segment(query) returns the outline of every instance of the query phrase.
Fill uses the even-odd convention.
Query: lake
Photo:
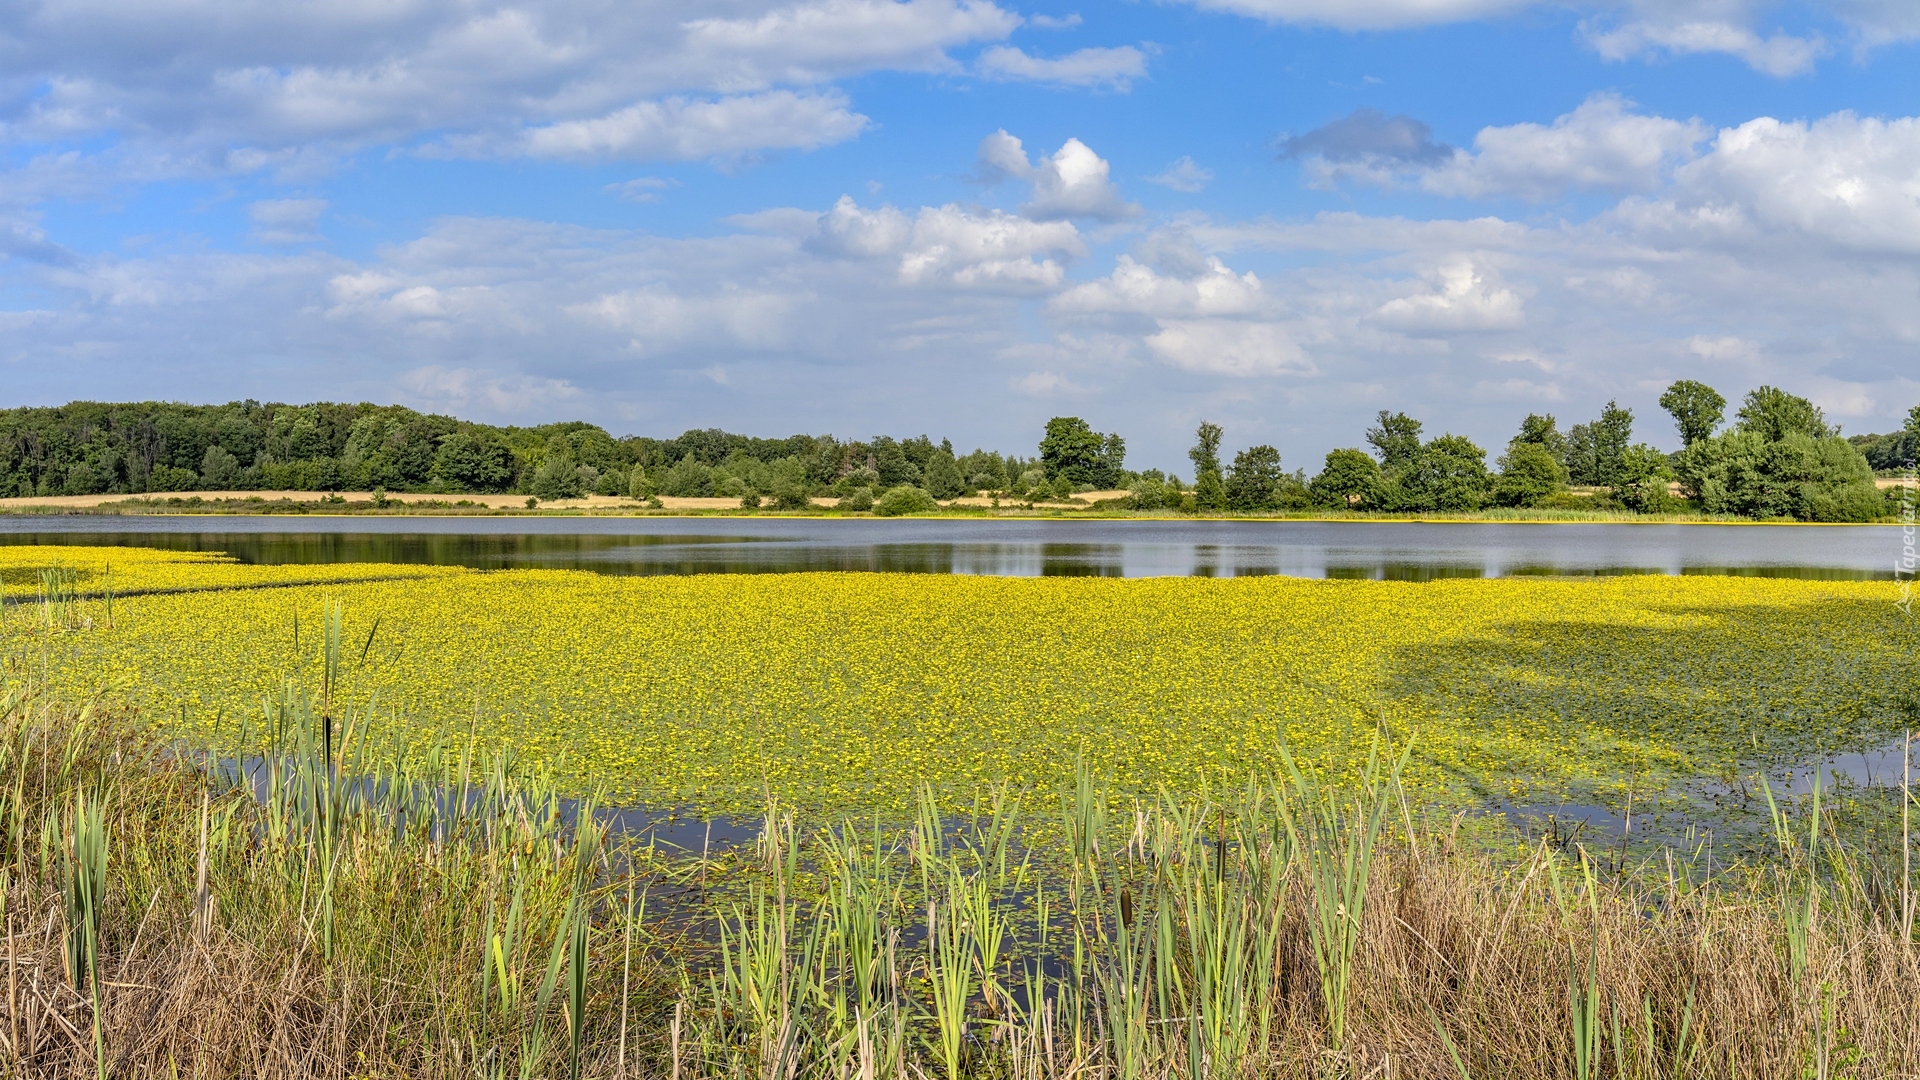
[[[1400,580],[1527,575],[1716,574],[1871,580],[1890,579],[1903,540],[1895,526],[1708,525],[1607,523],[1493,523],[1156,520],[722,518],[134,516],[0,516],[0,544],[121,545],[229,553],[249,563],[393,562],[495,568],[563,568],[624,575],[846,571],[1105,577],[1279,575]]]

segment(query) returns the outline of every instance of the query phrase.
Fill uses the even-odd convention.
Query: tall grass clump
[[[1469,845],[1452,822],[1428,825],[1397,782],[1404,751],[1380,744],[1355,776],[1289,769],[1228,791],[1116,800],[1085,772],[1061,795],[989,793],[970,806],[942,805],[928,792],[910,821],[808,821],[771,804],[751,846],[679,853],[608,830],[608,816],[559,796],[552,779],[451,733],[421,750],[386,734],[396,720],[334,692],[288,684],[263,705],[234,752],[210,753],[154,738],[132,714],[51,692],[16,669],[0,697],[0,902],[7,935],[0,1077],[225,1076],[618,1077],[879,1080],[1282,1077],[1589,1078],[1910,1076],[1920,1072],[1920,963],[1911,927],[1910,855],[1859,844],[1826,800],[1776,800],[1777,851],[1730,867],[1678,849],[1626,868],[1571,845]],[[323,626],[322,647],[349,666],[359,643]]]

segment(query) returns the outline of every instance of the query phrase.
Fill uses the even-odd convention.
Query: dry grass
[[[0,857],[7,933],[3,1076],[634,1076],[1111,1078],[1168,1077],[1908,1077],[1920,1075],[1920,968],[1898,879],[1848,843],[1835,818],[1801,813],[1778,861],[1705,875],[1684,851],[1616,877],[1553,845],[1490,851],[1420,825],[1388,779],[1340,795],[1295,776],[1223,806],[1190,799],[1113,811],[1084,783],[1056,812],[985,806],[957,820],[933,814],[883,837],[803,831],[775,814],[757,847],[712,860],[660,857],[568,826],[542,780],[443,747],[401,762],[366,744],[363,717],[292,692],[271,711],[280,776],[268,798],[226,788],[127,718],[14,686],[0,703]],[[104,810],[108,886],[98,928],[98,1057],[94,991],[66,958],[76,924],[70,858],[81,797]],[[1334,1046],[1325,986],[1342,963],[1313,929],[1341,876],[1362,895],[1343,1041]],[[1370,875],[1328,859],[1385,817]],[[470,792],[460,804],[420,799],[429,780]],[[1585,1070],[1576,1046],[1580,1016],[1596,1020]],[[375,784],[329,783],[328,761]],[[1059,840],[1015,845],[1022,824]],[[941,986],[956,990],[959,1012],[936,1004]]]

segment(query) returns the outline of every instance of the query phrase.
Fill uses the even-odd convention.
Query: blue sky
[[[63,0],[0,11],[0,355],[12,405],[152,397],[186,401],[370,399],[510,423],[585,417],[624,435],[720,426],[754,434],[928,432],[961,445],[1030,451],[1047,416],[1072,412],[1129,438],[1131,465],[1177,468],[1200,418],[1224,423],[1230,448],[1266,441],[1311,473],[1328,448],[1356,444],[1377,409],[1400,409],[1497,451],[1528,411],[1587,421],[1610,399],[1634,408],[1640,437],[1669,448],[1676,439],[1654,400],[1673,377],[1703,378],[1731,398],[1766,382],[1810,396],[1850,432],[1888,430],[1920,396],[1920,4],[1899,0],[1783,4],[1746,0],[1274,0],[1026,5],[984,0],[695,0],[671,4],[523,0]]]

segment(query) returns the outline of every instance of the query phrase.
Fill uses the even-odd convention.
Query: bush
[[[872,512],[880,516],[897,516],[935,511],[939,506],[931,495],[923,489],[909,485],[900,485],[889,490],[873,503]]]
[[[852,488],[847,494],[840,497],[838,505],[839,509],[863,512],[872,510],[875,502],[871,488],[865,487]]]

